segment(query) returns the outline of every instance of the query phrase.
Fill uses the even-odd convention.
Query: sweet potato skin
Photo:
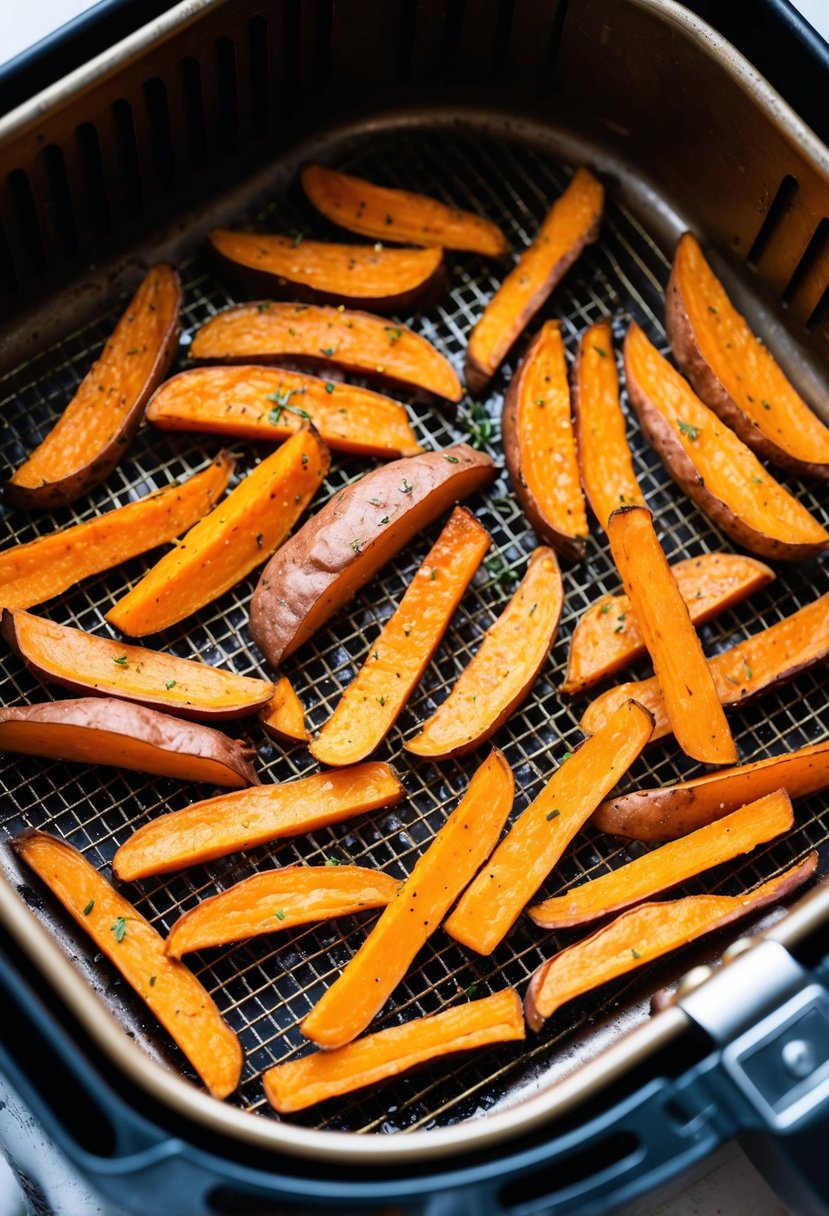
[[[110,763],[138,771],[205,781],[234,789],[259,784],[259,779],[250,761],[250,752],[219,731],[194,723],[188,723],[155,710],[109,697],[92,697],[0,709],[0,750],[94,763]],[[107,761],[107,745],[121,749],[116,758]],[[133,741],[140,746],[140,761],[131,755]]]
[[[264,569],[251,601],[250,628],[252,637],[274,668],[299,646],[398,551],[452,503],[488,485],[496,473],[492,459],[462,443],[445,450],[429,452],[379,467],[345,488],[308,521],[282,546]]]
[[[25,508],[52,508],[71,504],[102,482],[116,466],[138,428],[148,400],[169,369],[177,351],[182,290],[178,274],[172,267],[161,264],[151,267],[98,359],[87,373],[74,396],[47,437],[5,484],[5,498],[13,505]],[[76,418],[93,420],[100,415],[102,402],[108,407],[113,396],[118,403],[109,435],[99,435],[84,454],[68,461],[66,453],[70,434],[77,445]],[[149,328],[150,348],[141,345],[141,324]],[[62,471],[49,474],[49,461],[55,461]]]

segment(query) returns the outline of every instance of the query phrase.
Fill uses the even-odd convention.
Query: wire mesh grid
[[[493,536],[492,552],[504,559],[481,568],[409,704],[378,755],[398,766],[409,797],[395,808],[128,888],[139,910],[163,932],[199,900],[269,866],[337,860],[377,866],[403,878],[456,803],[486,749],[457,761],[419,762],[402,751],[402,743],[443,698],[505,603],[537,542],[509,489],[500,444],[501,391],[521,354],[517,350],[483,402],[464,400],[458,408],[409,402],[416,433],[426,448],[484,438],[500,469],[492,490],[469,503]],[[643,1015],[647,996],[676,970],[675,962],[635,975],[565,1007],[537,1038],[431,1066],[372,1090],[293,1117],[309,1127],[382,1132],[438,1126],[469,1118],[550,1081],[590,1053],[632,1013]],[[368,913],[191,956],[190,962],[243,1042],[247,1061],[236,1103],[275,1118],[262,1097],[262,1070],[308,1049],[297,1026],[362,941],[374,915]],[[530,241],[547,207],[565,186],[571,172],[542,147],[438,129],[348,141],[331,162],[384,184],[414,188],[485,214],[502,226],[516,250]],[[213,792],[127,772],[5,756],[3,826],[9,834],[27,827],[46,829],[67,839],[107,873],[115,849],[142,823]],[[559,318],[571,358],[583,329],[601,317],[611,317],[617,349],[631,317],[665,350],[662,297],[669,263],[643,226],[611,193],[600,241],[585,252],[541,314]],[[526,702],[495,737],[516,775],[516,816],[534,798],[567,751],[583,737],[577,725],[586,701],[559,696],[572,629],[582,612],[601,594],[619,589],[604,539],[594,527],[584,562],[564,569],[565,601],[557,641]],[[522,993],[535,966],[575,935],[541,933],[522,917],[491,958],[479,958],[437,932],[372,1026],[378,1029],[511,984]],[[440,529],[438,523],[408,548],[284,666],[316,729],[326,720]],[[119,468],[86,500],[51,516],[2,509],[5,544],[20,542],[132,500],[204,466],[221,444],[211,439],[144,428]],[[12,469],[47,431],[113,327],[117,311],[84,328],[1,382],[4,466]],[[732,718],[743,762],[818,740],[829,730],[823,672],[815,670]],[[172,653],[252,674],[267,670],[246,629],[254,575],[217,602],[152,642]],[[133,1035],[177,1070],[192,1076],[186,1061],[150,1024],[142,1005],[37,887],[22,881],[4,849],[3,864]],[[676,488],[628,413],[637,473],[670,560],[732,546]],[[399,318],[433,342],[461,372],[467,336],[504,271],[468,256],[451,259],[451,291],[436,310]],[[711,654],[783,618],[821,593],[825,562],[781,567],[775,582],[701,629],[704,647]],[[829,839],[826,796],[815,796],[798,804],[796,827],[787,837],[681,888],[681,894],[709,890],[735,893],[777,873]],[[103,614],[154,562],[154,553],[80,584],[39,611],[65,624],[112,636]],[[614,868],[643,850],[605,837],[588,826],[577,837],[539,894],[545,896]],[[185,293],[181,363],[195,328],[233,300],[201,255],[181,267]],[[316,770],[306,749],[282,750],[245,721],[227,729],[254,742],[263,781],[284,781]],[[629,771],[621,788],[667,783],[699,770],[672,742],[654,745]],[[290,190],[254,218],[264,230],[328,232]],[[0,700],[5,705],[57,696],[6,653],[0,669]],[[366,461],[336,457],[317,506],[368,467]],[[240,477],[261,456],[263,447],[231,440]],[[791,483],[800,500],[820,517],[826,505],[810,485]]]

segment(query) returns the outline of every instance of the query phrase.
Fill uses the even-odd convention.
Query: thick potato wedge
[[[389,324],[387,319],[361,311],[351,311],[330,307],[263,301],[230,307],[209,320],[194,336],[190,351],[192,359],[238,363],[264,362],[275,363],[299,359],[314,365],[343,367],[347,371],[407,386],[453,402],[460,401],[464,391],[451,364],[427,340],[402,326]]]
[[[181,621],[225,593],[270,556],[281,545],[325,478],[331,458],[327,447],[311,427],[296,433],[245,477],[219,507],[195,524],[176,548],[166,553],[150,571],[106,613],[106,620],[125,635],[139,637],[158,632]]]
[[[357,386],[290,371],[256,365],[195,367],[170,378],[156,390],[146,409],[147,420],[161,429],[212,433],[280,443],[301,428],[304,420],[309,421],[332,450],[369,456],[386,457],[416,455],[422,450],[413,432],[404,406],[388,397]]]
[[[14,851],[40,878],[125,979],[176,1042],[214,1097],[225,1098],[238,1086],[243,1062],[242,1049],[236,1036],[221,1017],[217,1007],[198,979],[183,964],[166,956],[164,939],[122,895],[115,891],[81,854],[64,842],[43,833],[30,830],[11,840]]]
[[[573,560],[584,558],[588,528],[585,504],[580,482],[564,348],[559,323],[551,320],[544,325],[530,347],[505,396],[502,427],[505,457],[513,487],[524,512],[539,537]]]
[[[399,881],[384,872],[351,865],[321,866],[293,865],[258,873],[201,902],[178,919],[170,930],[165,947],[166,955],[179,959],[185,953],[244,940],[310,923],[387,905],[396,896]]]
[[[81,523],[45,535],[33,541],[0,551],[0,608],[28,608],[44,602],[73,587],[82,579],[111,568],[177,537],[205,514],[221,496],[233,471],[234,463],[228,452],[221,452],[209,466],[180,484],[173,484],[134,502]]]
[[[747,446],[703,403],[634,322],[625,339],[625,365],[628,391],[644,432],[675,481],[706,515],[737,543],[760,556],[780,560],[801,560],[815,556],[829,547],[829,533],[783,486],[776,482]]]
[[[490,535],[466,508],[456,507],[396,609],[370,647],[368,657],[350,685],[345,690],[335,710],[309,749],[320,763],[330,765],[354,764],[372,753],[387,735],[440,643],[455,610],[490,545]]]
[[[186,722],[153,709],[108,697],[91,697],[0,709],[0,750],[91,764],[100,764],[238,789],[260,783],[250,759],[254,753],[219,731],[193,722]]]
[[[727,708],[744,704],[753,697],[791,678],[826,658],[829,653],[829,592],[790,616],[709,659],[708,663],[721,704]],[[653,741],[669,736],[671,729],[658,681],[654,678],[624,683],[606,691],[589,704],[580,722],[581,729],[589,735],[603,726],[620,705],[630,698],[638,700],[654,717]]]
[[[688,755],[707,764],[736,763],[737,751],[712,676],[686,606],[655,532],[650,511],[645,506],[625,506],[611,512],[607,527],[612,555],[653,663],[667,716],[679,744]]]
[[[424,1062],[457,1052],[498,1043],[525,1039],[525,1030],[521,1002],[513,989],[506,990],[433,1015],[421,1017],[365,1037],[338,1050],[318,1052],[274,1066],[263,1074],[264,1091],[269,1102],[279,1113],[290,1113],[400,1074]]]
[[[5,485],[6,500],[18,506],[51,508],[72,503],[103,481],[118,463],[139,426],[147,400],[167,373],[177,351],[182,293],[179,277],[171,267],[162,264],[151,267],[103,349],[51,431]]]
[[[489,456],[461,443],[445,450],[429,452],[377,468],[346,487],[300,528],[269,562],[259,580],[251,604],[250,627],[251,636],[274,667],[306,641],[398,551],[455,502],[486,486],[495,476],[495,465]]]
[[[601,734],[583,743],[562,765],[512,826],[476,879],[470,885],[443,926],[449,935],[471,950],[489,955],[499,944],[599,802],[620,779],[647,742],[653,725],[649,712],[630,700],[618,710]]]
[[[360,178],[317,164],[309,164],[302,169],[301,182],[306,195],[316,210],[332,222],[349,231],[378,240],[472,252],[495,258],[504,256],[508,250],[507,240],[497,225],[473,213],[463,211],[426,196],[399,189],[380,187]]]
[[[626,912],[591,936],[560,952],[537,969],[530,982],[524,1004],[526,1022],[535,1031],[565,1003],[611,980],[650,963],[672,951],[786,898],[813,876],[817,865],[817,853],[812,853],[803,862],[750,892],[736,897],[708,895],[686,897],[678,900],[643,905]]]
[[[572,397],[575,416],[578,463],[582,486],[595,517],[605,531],[611,511],[623,505],[645,505],[645,500],[634,472],[631,452],[627,440],[625,419],[619,401],[619,382],[613,350],[611,323],[603,320],[589,327],[582,337],[573,370]]]
[[[446,699],[404,748],[413,754],[434,759],[460,755],[472,750],[491,737],[525,699],[550,651],[557,631],[563,600],[563,586],[557,561],[553,550],[541,547],[531,554],[526,574],[501,614],[486,632],[479,648]]]
[[[340,1048],[361,1033],[380,1009],[406,973],[415,956],[441,922],[454,901],[472,879],[494,847],[514,802],[514,779],[504,756],[496,748],[474,774],[465,794],[420,858],[394,901],[387,906],[365,942],[300,1025],[301,1032],[325,1049]]]
[[[376,809],[395,805],[406,793],[390,765],[375,762],[336,771],[316,774],[280,785],[266,785],[234,795],[222,795],[161,816],[142,826],[117,850],[112,865],[114,877],[122,881],[129,881],[202,863],[236,851],[254,848],[274,840],[299,835]]]
[[[274,694],[274,684],[260,679],[240,676],[202,663],[88,634],[17,609],[2,611],[2,632],[5,639],[31,670],[48,683],[54,683],[73,692],[115,697],[165,711],[184,718],[218,720],[242,717],[256,712],[269,702]]]
[[[789,830],[794,822],[791,799],[785,790],[779,789],[677,840],[657,848],[610,872],[588,881],[561,895],[552,897],[528,909],[528,916],[540,927],[552,930],[574,927],[603,917],[656,895],[717,865],[730,861]]]
[[[585,247],[597,239],[604,203],[604,192],[601,184],[587,169],[579,168],[565,191],[550,208],[533,242],[521,255],[516,265],[503,282],[472,331],[467,349],[464,380],[472,394],[482,393],[518,338]]]
[[[737,808],[783,787],[793,800],[829,787],[829,738],[818,743],[752,763],[712,773],[670,786],[636,791],[606,800],[597,809],[592,818],[593,825],[601,830],[617,836],[651,842],[676,839],[717,820]]]
[[[701,399],[751,448],[769,462],[798,474],[829,478],[829,430],[794,389],[764,343],[758,340],[730,301],[724,289],[709,266],[695,237],[687,231],[678,242],[666,295],[666,328],[675,358]]]
[[[566,681],[559,691],[574,695],[628,666],[646,653],[646,648],[628,597],[623,594],[603,596],[584,613],[577,623],[571,640]],[[671,569],[693,624],[699,626],[738,603],[774,578],[773,571],[758,560],[741,554],[707,553],[672,564]]]
[[[350,245],[273,235],[215,229],[209,233],[210,246],[221,268],[234,279],[270,296],[318,304],[355,305],[383,312],[402,312],[435,303],[445,292],[447,281],[442,248],[386,248],[379,245]]]
[[[288,745],[294,742],[308,742],[310,737],[305,720],[305,713],[301,702],[289,680],[284,676],[277,681],[272,699],[260,712],[259,719],[266,734],[276,741]]]

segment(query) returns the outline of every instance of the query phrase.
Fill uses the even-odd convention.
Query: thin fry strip
[[[260,712],[259,719],[266,734],[278,742],[285,744],[296,742],[308,742],[310,737],[305,720],[305,712],[301,702],[289,680],[283,676],[277,681],[272,699]]]

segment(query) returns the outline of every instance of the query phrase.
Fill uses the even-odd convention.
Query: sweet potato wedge
[[[612,555],[653,663],[666,713],[678,742],[687,755],[707,764],[736,763],[738,755],[709,667],[687,609],[655,532],[650,511],[645,506],[625,506],[611,512],[607,530]]]
[[[185,953],[244,940],[253,937],[386,905],[395,897],[400,882],[384,872],[351,865],[325,866],[292,865],[258,873],[209,898],[204,899],[175,922],[166,940],[165,951],[170,958],[181,958]]]
[[[610,872],[588,881],[559,896],[552,897],[528,909],[528,914],[538,927],[553,930],[574,927],[603,917],[656,895],[709,869],[747,853],[790,829],[794,823],[791,799],[785,790],[779,789],[683,837],[653,850]]]
[[[251,601],[250,631],[253,638],[274,668],[314,633],[416,534],[426,527],[454,502],[486,486],[495,476],[495,466],[490,457],[464,444],[390,463],[373,470],[338,493],[279,550],[264,569]]]
[[[601,596],[580,618],[573,633],[568,659],[567,679],[559,691],[569,694],[581,692],[601,680],[623,669],[645,655],[646,648],[628,597],[623,594]],[[758,560],[741,554],[707,553],[672,564],[671,569],[694,626],[699,626],[731,607],[773,579],[773,571]]]
[[[619,381],[613,351],[612,329],[609,321],[601,321],[589,327],[582,337],[573,370],[572,398],[576,422],[576,437],[580,477],[588,502],[601,527],[606,530],[610,512],[622,505],[645,505],[645,500],[634,472],[631,452],[627,440],[625,419],[619,401]]]
[[[383,312],[402,312],[435,303],[445,292],[447,281],[442,248],[384,248],[379,245],[342,244],[274,235],[215,229],[209,233],[209,243],[219,266],[234,279],[270,296],[316,304],[355,305]]]
[[[648,712],[631,700],[618,710],[599,738],[588,739],[561,766],[510,829],[474,882],[470,885],[443,926],[449,935],[467,947],[481,954],[490,954],[499,944],[599,802],[618,781],[643,748],[650,735],[652,721]]]
[[[503,282],[472,331],[466,353],[465,378],[469,391],[474,394],[482,393],[518,338],[585,247],[597,239],[604,203],[604,191],[599,181],[586,168],[579,168],[565,191],[550,208],[533,242],[521,255],[516,265]]]
[[[813,876],[817,863],[817,853],[812,853],[801,863],[750,892],[736,897],[708,895],[690,896],[677,900],[642,905],[626,912],[591,936],[560,952],[537,969],[530,982],[524,1003],[525,1017],[531,1029],[539,1031],[546,1020],[565,1003],[611,980],[652,962],[670,952],[784,899]]]
[[[274,684],[257,678],[245,677],[198,662],[143,648],[132,646],[63,626],[19,609],[5,610],[2,615],[2,632],[5,639],[30,670],[48,683],[54,683],[77,693],[116,697],[187,718],[214,720],[236,718],[254,713],[268,703],[274,694]]]
[[[427,340],[403,326],[389,324],[387,319],[361,311],[342,310],[331,307],[263,301],[230,307],[209,320],[193,337],[190,353],[193,359],[242,363],[260,362],[275,363],[299,359],[314,365],[335,366],[362,375],[401,384],[457,403],[464,393],[452,365]]]
[[[474,774],[465,794],[416,864],[393,902],[387,906],[366,940],[336,980],[301,1023],[300,1029],[307,1037],[326,1049],[342,1047],[363,1031],[404,976],[413,959],[494,848],[514,801],[514,777],[503,755],[495,748]]]
[[[265,560],[280,546],[322,483],[329,468],[330,454],[320,436],[310,427],[298,432],[256,466],[217,508],[194,525],[180,543],[161,558],[158,563],[107,612],[106,621],[128,636],[146,636],[174,625],[225,593]]]
[[[444,701],[405,747],[412,754],[435,759],[461,755],[475,748],[492,736],[524,700],[549,653],[558,627],[563,599],[563,586],[557,561],[553,550],[541,547],[531,554],[526,574],[504,610],[486,632],[479,648]]]
[[[180,811],[168,813],[142,826],[118,849],[112,862],[114,876],[125,882],[202,863],[236,851],[254,848],[274,840],[299,835],[376,809],[396,804],[405,796],[405,790],[389,765],[376,762],[330,772],[320,773],[279,785],[265,785],[233,795],[223,795],[196,803]]]
[[[430,197],[400,189],[380,187],[363,179],[317,164],[308,164],[301,170],[301,180],[306,196],[320,214],[346,230],[378,240],[472,252],[495,258],[504,256],[508,250],[507,240],[496,224],[476,214],[455,208]]]
[[[671,786],[635,791],[604,801],[592,816],[592,824],[600,830],[622,837],[650,842],[676,839],[716,821],[733,810],[783,787],[793,800],[829,787],[829,738],[818,743],[752,763],[711,773]]]
[[[311,738],[306,726],[304,709],[290,681],[284,676],[277,681],[272,699],[260,712],[259,718],[265,733],[276,741],[285,744],[296,742],[308,742]]]
[[[109,697],[95,697],[0,708],[0,750],[92,764],[100,764],[238,789],[256,784],[260,781],[251,763],[252,752],[216,729],[170,716],[157,710]]]
[[[467,509],[457,506],[418,570],[396,609],[370,647],[369,654],[355,678],[345,690],[334,712],[309,748],[320,764],[337,765],[356,763],[372,753],[387,735],[440,643],[455,610],[490,545],[490,535]]]
[[[173,484],[134,502],[83,522],[45,535],[33,541],[0,551],[0,608],[27,608],[44,602],[76,585],[82,579],[111,568],[177,537],[205,514],[220,497],[230,478],[234,462],[227,452],[221,452],[209,466],[180,484]]]
[[[707,660],[721,704],[726,708],[744,704],[753,697],[785,681],[826,658],[829,653],[829,593],[780,621]],[[654,719],[653,741],[669,736],[671,731],[658,681],[651,679],[624,683],[608,690],[590,702],[579,724],[588,735],[602,727],[621,704],[632,697],[649,710]]]
[[[225,1099],[238,1086],[243,1060],[241,1045],[199,980],[181,963],[165,955],[165,940],[123,896],[114,890],[80,853],[63,841],[41,832],[27,831],[10,842],[17,856],[32,869],[94,942],[100,952],[108,958],[176,1042],[213,1096]]]
[[[666,295],[666,328],[675,358],[701,399],[751,448],[769,462],[798,474],[829,478],[829,430],[795,390],[766,346],[754,336],[744,318],[738,313],[707,262],[695,237],[687,231],[678,242]]]
[[[549,321],[544,325],[528,350],[505,396],[502,427],[505,457],[513,487],[524,512],[539,537],[574,561],[584,557],[589,526],[580,482],[574,431],[572,426],[570,396],[564,350],[559,322]]]
[[[506,990],[369,1035],[338,1050],[317,1052],[273,1066],[263,1074],[263,1085],[267,1100],[280,1114],[295,1112],[334,1096],[345,1094],[400,1074],[422,1063],[455,1053],[500,1042],[524,1040],[525,1030],[521,1002],[513,989]]]
[[[178,275],[171,267],[161,264],[151,267],[103,349],[51,431],[12,476],[5,488],[6,499],[17,506],[52,508],[72,503],[100,483],[116,466],[138,428],[149,397],[166,374],[177,350],[182,291]]]
[[[161,429],[212,433],[280,443],[298,430],[306,418],[332,450],[377,457],[416,455],[422,450],[413,432],[404,406],[388,397],[357,386],[290,371],[256,365],[195,367],[170,378],[156,390],[146,409],[146,419]]]
[[[829,532],[781,485],[775,481],[749,448],[703,403],[634,322],[625,339],[625,365],[628,392],[646,436],[659,455],[673,479],[707,516],[737,543],[762,557],[778,560],[804,560],[829,548]]]

